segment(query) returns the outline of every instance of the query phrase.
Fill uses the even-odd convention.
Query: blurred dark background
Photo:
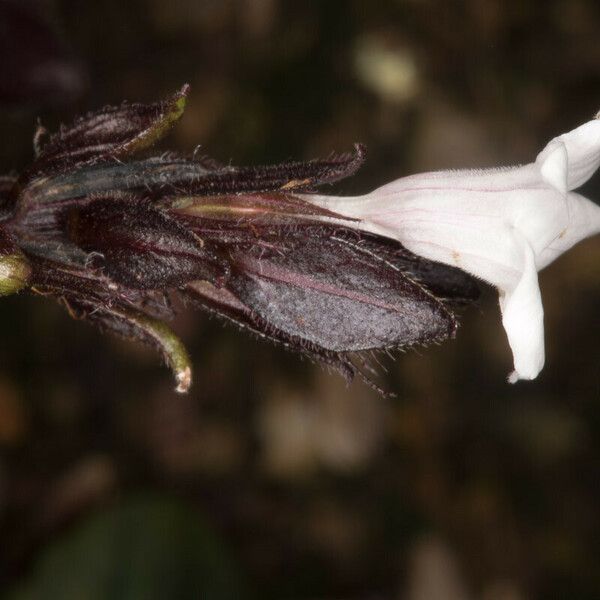
[[[0,584],[1,596],[13,599],[191,598],[485,600],[600,598],[600,362],[599,358],[600,238],[582,243],[540,275],[546,314],[547,366],[535,383],[505,384],[512,363],[492,290],[485,290],[480,305],[465,312],[456,341],[385,361],[384,385],[399,397],[386,401],[358,381],[349,387],[336,375],[197,313],[184,313],[175,325],[194,358],[195,384],[188,396],[174,394],[170,376],[152,353],[73,321],[55,302],[22,294],[0,303]],[[103,104],[159,99],[188,82],[193,86],[185,116],[162,147],[191,153],[195,147],[223,162],[255,164],[328,155],[362,140],[370,150],[366,167],[335,190],[353,195],[414,171],[530,162],[550,138],[587,120],[600,109],[600,6],[594,0],[500,1],[411,0],[294,2],[282,0],[62,0],[1,2],[0,9],[0,171],[20,170],[32,157],[31,139],[37,117],[50,129]],[[599,177],[583,191],[600,200]]]

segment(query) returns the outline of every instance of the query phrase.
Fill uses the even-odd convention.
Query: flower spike
[[[150,147],[181,115],[189,87],[185,87],[164,101],[149,105],[125,104],[91,113],[50,137],[43,145],[44,131],[36,134],[36,160],[19,178],[0,178],[0,243],[0,294],[11,293],[28,286],[33,292],[57,298],[75,318],[87,320],[102,329],[154,346],[174,372],[179,392],[187,391],[192,381],[190,361],[184,347],[164,322],[173,317],[170,299],[186,300],[248,330],[338,370],[348,380],[357,374],[382,391],[370,378],[363,354],[440,342],[453,336],[458,324],[450,307],[477,299],[478,289],[470,277],[454,267],[434,263],[379,235],[353,231],[353,221],[312,203],[304,194],[354,174],[364,161],[365,149],[357,144],[352,154],[332,155],[328,158],[255,167],[236,167],[166,154],[132,159],[132,154]]]

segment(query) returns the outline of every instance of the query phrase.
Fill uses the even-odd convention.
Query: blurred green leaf
[[[35,600],[39,599],[68,600],[153,600],[199,598],[222,600],[244,597],[239,573],[219,541],[196,512],[182,504],[165,497],[151,496],[136,496],[90,518],[79,527],[45,550],[28,581],[8,596],[8,600]]]

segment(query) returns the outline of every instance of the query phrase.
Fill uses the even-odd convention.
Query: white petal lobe
[[[534,252],[529,244],[523,239],[523,257],[524,261],[522,275],[515,288],[511,290],[501,290],[500,299],[500,305],[502,313],[502,322],[513,354],[514,370],[509,376],[509,382],[514,383],[520,379],[529,380],[535,379],[542,369],[545,361],[544,340],[543,309],[536,268]]]
[[[554,151],[558,143],[564,144],[568,158],[567,162],[568,168],[567,189],[572,190],[578,188],[590,178],[600,165],[600,119],[596,118],[567,133],[561,135],[551,141],[538,156],[536,161],[538,165],[544,163],[550,153]]]
[[[568,192],[568,158],[567,149],[564,143],[558,140],[553,140],[539,156],[537,160],[542,177],[547,183],[562,193]]]

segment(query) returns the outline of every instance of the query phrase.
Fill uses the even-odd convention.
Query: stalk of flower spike
[[[543,309],[536,273],[581,240],[600,232],[600,207],[573,191],[588,180],[600,164],[600,121],[596,118],[569,132],[553,139],[538,156],[535,162],[522,166],[489,170],[445,171],[414,175],[395,181],[361,197],[347,198],[318,195],[302,196],[308,201],[353,220],[352,227],[394,239],[416,254],[430,260],[457,267],[497,287],[503,323],[513,355],[515,369],[509,376],[509,382],[535,378],[544,366],[544,342]]]
[[[174,316],[171,301],[176,296],[253,332],[337,369],[349,379],[357,372],[370,382],[361,353],[438,342],[453,336],[457,323],[450,306],[476,299],[478,291],[472,280],[459,270],[421,259],[397,243],[378,236],[354,231],[349,221],[296,195],[353,174],[364,161],[364,149],[357,145],[353,154],[260,167],[225,167],[207,159],[189,159],[166,154],[132,161],[132,155],[151,146],[181,115],[188,90],[187,86],[165,101],[150,105],[126,104],[89,114],[44,141],[45,129],[35,135],[36,161],[17,178],[0,179],[0,233],[7,241],[5,257],[0,256],[0,293],[8,293],[28,286],[33,292],[57,298],[73,317],[90,321],[102,329],[155,346],[175,374],[178,391],[186,391],[191,383],[191,367],[185,348],[164,322]]]

